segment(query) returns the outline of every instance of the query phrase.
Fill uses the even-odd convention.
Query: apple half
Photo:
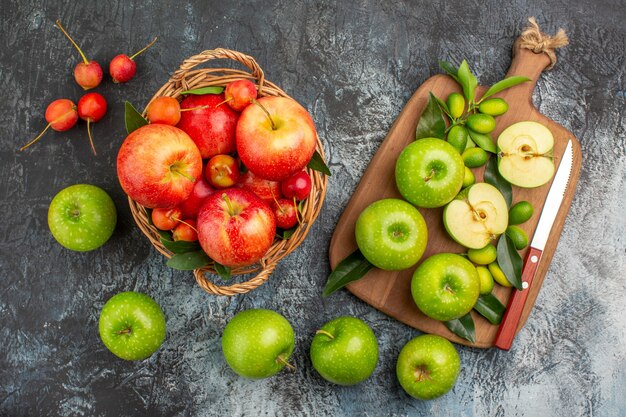
[[[488,183],[477,183],[467,188],[457,195],[457,197],[446,206],[443,213],[443,221],[448,234],[458,243],[470,249],[479,249],[484,247],[494,239],[505,231],[508,225],[508,208],[503,196],[498,189]]]
[[[540,123],[529,121],[514,123],[504,130],[499,136],[497,141],[498,151],[498,169],[502,177],[514,185],[525,188],[531,188],[538,187],[550,181],[554,173],[555,168],[552,159],[554,140],[553,136],[549,129]]]

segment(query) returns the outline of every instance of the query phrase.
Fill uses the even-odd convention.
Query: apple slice
[[[477,183],[465,189],[452,201],[444,208],[443,218],[445,227],[450,236],[458,243],[468,248],[477,249],[485,247],[488,243],[506,230],[508,223],[508,207],[500,191],[488,183]]]
[[[497,141],[498,149],[498,168],[501,176],[514,185],[525,188],[532,188],[540,186],[548,182],[554,174],[554,165],[552,159],[552,152],[554,144],[554,138],[549,129],[539,123],[530,121],[525,121],[512,124],[500,134]]]

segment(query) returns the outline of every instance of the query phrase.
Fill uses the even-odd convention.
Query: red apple
[[[150,124],[139,128],[132,132],[125,140],[121,146],[117,157],[117,172],[120,183],[124,191],[134,200],[140,204],[149,208],[172,208],[181,203],[191,195],[196,181],[202,174],[202,159],[197,147],[185,132],[175,127],[162,124]]]
[[[182,214],[182,218],[196,219],[199,211],[202,205],[205,201],[207,197],[215,192],[215,189],[209,185],[207,181],[201,176],[196,183],[190,196],[178,206]]]
[[[219,154],[214,156],[209,160],[205,169],[205,177],[210,184],[216,188],[221,189],[233,186],[237,181],[240,174],[238,161],[230,155]]]
[[[195,108],[195,110],[183,111],[177,126],[188,134],[196,144],[204,160],[216,155],[233,153],[236,149],[235,131],[239,114],[226,105],[217,105],[224,101],[224,94],[207,94],[205,95],[192,95],[184,99],[180,104],[181,110]]]
[[[276,223],[278,228],[285,229],[290,229],[296,225],[298,221],[297,212],[297,206],[293,200],[283,199],[279,199],[281,200],[274,201],[271,206],[276,217]]]
[[[238,187],[247,189],[255,194],[270,205],[274,200],[282,198],[281,187],[279,182],[267,180],[257,176],[250,171],[248,171],[240,176],[237,185]]]
[[[279,181],[287,178],[304,168],[310,160],[315,150],[316,142],[316,130],[312,119],[308,112],[302,106],[292,99],[281,97],[264,97],[257,100],[258,105],[249,105],[242,112],[237,125],[236,133],[238,154],[245,166],[256,175],[271,180]]]
[[[276,227],[275,217],[268,204],[251,192],[243,189],[231,188],[213,194],[207,198],[198,215],[197,226],[200,245],[207,255],[220,264],[230,267],[236,267],[250,265],[260,260],[270,247],[275,237]]]

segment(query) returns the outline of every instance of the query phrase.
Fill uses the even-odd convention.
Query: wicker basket
[[[161,96],[180,97],[182,91],[209,86],[224,86],[230,82],[239,79],[249,79],[256,82],[259,96],[276,96],[289,97],[283,90],[265,78],[262,70],[253,58],[239,52],[220,48],[203,52],[185,60],[165,85],[160,88],[150,101]],[[257,264],[232,270],[232,275],[256,273],[254,277],[247,281],[226,286],[219,286],[209,280],[209,275],[216,272],[211,266],[193,271],[198,284],[210,294],[230,296],[249,292],[264,283],[270,276],[280,260],[297,248],[303,241],[320,211],[326,194],[327,177],[319,172],[307,169],[312,181],[311,193],[302,206],[302,222],[288,240],[276,239],[266,254]],[[156,228],[149,223],[147,209],[129,198],[130,209],[136,222],[143,233],[147,236],[154,247],[163,255],[169,258],[174,255],[162,245]],[[245,65],[251,72],[226,68],[193,69],[198,65],[214,59],[230,59]],[[324,157],[323,148],[318,136],[316,150]]]

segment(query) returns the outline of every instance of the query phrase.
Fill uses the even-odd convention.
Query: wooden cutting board
[[[397,158],[406,145],[414,141],[417,122],[428,101],[429,92],[444,100],[453,91],[461,92],[460,86],[451,78],[446,75],[437,75],[426,80],[410,99],[394,123],[382,144],[370,163],[337,225],[330,244],[330,262],[332,268],[357,248],[354,233],[356,219],[363,210],[374,201],[385,198],[401,198],[395,184],[394,169]],[[531,81],[506,90],[496,95],[506,100],[509,105],[508,112],[497,118],[497,127],[493,133],[494,141],[503,129],[516,122],[529,120],[539,122],[550,129],[555,139],[554,152],[554,163],[558,167],[569,138],[573,143],[573,166],[570,180],[556,220],[554,224],[534,280],[529,290],[529,294],[517,332],[522,328],[534,304],[556,248],[574,193],[581,166],[580,144],[570,131],[539,113],[532,103],[532,94],[537,81],[543,70],[551,63],[547,55],[520,48],[517,41],[513,48],[513,58],[507,76],[527,76]],[[482,348],[493,346],[498,327],[491,324],[476,312],[472,312],[476,328],[476,342],[472,344],[450,332],[441,322],[428,318],[418,310],[411,297],[410,284],[415,267],[402,271],[385,271],[374,268],[363,278],[347,286],[348,290],[358,297],[386,314],[427,333],[437,334],[457,343]],[[435,209],[419,209],[428,224],[428,245],[422,261],[431,255],[442,252],[462,253],[466,250],[450,238],[444,228],[442,218],[443,208]],[[521,226],[527,233],[531,241],[551,183],[529,190],[513,186],[513,203],[523,200],[531,202],[535,209],[533,217]],[[504,305],[508,305],[511,289],[495,285],[494,294]],[[473,170],[477,181],[482,181],[484,167]],[[486,91],[486,87],[478,87],[478,98]],[[519,254],[525,259],[525,250]]]

